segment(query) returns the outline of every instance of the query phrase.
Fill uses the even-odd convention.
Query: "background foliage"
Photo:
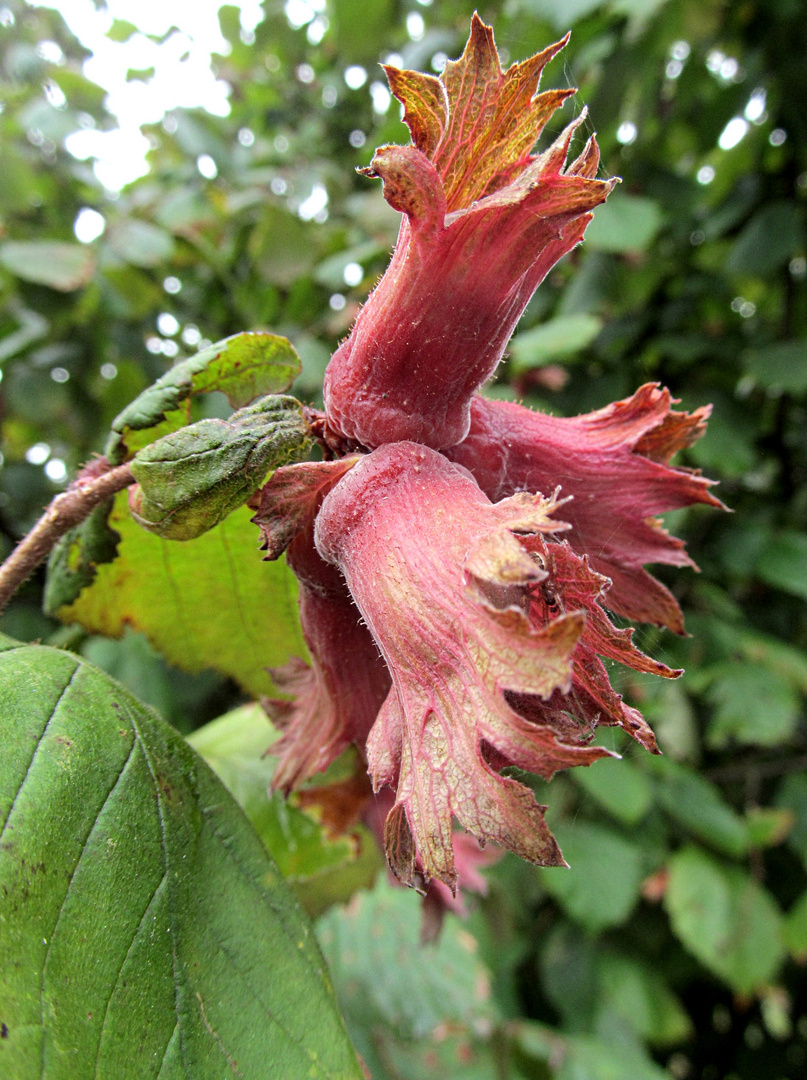
[[[440,945],[417,952],[418,901],[382,882],[323,915],[317,925],[352,1036],[377,1080],[421,1077],[645,1080],[656,1076],[792,1080],[807,1069],[807,750],[803,712],[807,681],[807,180],[806,23],[798,0],[573,0],[494,0],[479,7],[511,61],[528,56],[573,27],[572,42],[547,73],[545,85],[577,85],[593,119],[603,151],[603,170],[624,179],[576,252],[552,273],[531,304],[491,392],[565,415],[599,407],[650,380],[664,382],[689,407],[714,402],[708,436],[688,453],[687,463],[717,478],[731,516],[696,508],[669,516],[703,572],[665,575],[685,610],[690,638],[646,632],[645,643],[686,677],[665,685],[631,676],[623,689],[653,723],[666,756],[656,760],[612,741],[627,756],[536,786],[572,870],[536,870],[508,856],[487,872],[489,895],[472,903],[468,923],[449,916]],[[232,86],[229,117],[177,110],[151,131],[150,173],[113,198],[63,143],[73,130],[114,127],[99,89],[82,75],[83,51],[54,11],[11,0],[0,11],[3,180],[0,189],[0,554],[7,553],[63,482],[94,452],[102,451],[112,417],[177,359],[242,329],[268,329],[291,338],[304,363],[293,393],[316,404],[325,363],[387,260],[398,225],[375,184],[354,174],[380,143],[408,140],[375,63],[393,51],[407,66],[430,70],[462,50],[473,5],[465,0],[344,0],[283,6],[270,0],[255,31],[242,31],[237,8],[223,6],[218,16],[230,51],[214,59],[218,75]],[[251,652],[247,672],[197,649],[182,672],[161,656],[182,616],[171,603],[135,619],[124,593],[103,629],[125,635],[116,640],[64,625],[41,612],[42,577],[28,584],[0,620],[0,630],[17,639],[67,645],[111,673],[185,733],[243,703],[262,676]],[[378,865],[366,835],[330,843],[305,810],[259,799],[268,776],[257,755],[273,735],[254,710],[242,710],[192,738],[247,811],[313,915],[371,881]],[[256,623],[269,664],[300,649],[288,580],[272,579]],[[89,245],[77,242],[73,225],[83,207],[103,214],[105,231]],[[237,564],[254,602],[265,566]],[[201,415],[227,415],[226,403],[215,393],[200,401]],[[227,557],[211,550],[208,573],[220,583]],[[348,68],[364,67],[366,78],[353,90],[344,77]],[[127,542],[170,545],[142,532]],[[236,522],[239,557],[250,546]]]

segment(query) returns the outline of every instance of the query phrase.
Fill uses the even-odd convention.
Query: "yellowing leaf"
[[[121,536],[116,560],[98,566],[92,584],[81,592],[76,601],[55,612],[64,622],[78,622],[88,631],[119,638],[127,626],[144,632],[154,646],[174,664],[192,672],[211,667],[232,678],[251,694],[272,693],[274,688],[266,669],[283,665],[291,655],[306,656],[296,605],[296,579],[283,561],[264,563],[258,550],[259,532],[250,522],[251,511],[244,506],[231,514],[219,525],[191,542],[166,541],[140,528],[129,515],[126,492],[119,493],[107,524]]]

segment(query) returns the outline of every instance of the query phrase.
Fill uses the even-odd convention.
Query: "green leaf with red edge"
[[[127,626],[144,632],[152,644],[177,666],[194,673],[211,667],[232,678],[253,696],[275,692],[267,668],[282,666],[292,655],[307,656],[300,628],[296,599],[296,580],[284,561],[263,562],[258,549],[259,535],[247,507],[238,508],[213,529],[195,539],[181,543],[163,539],[142,529],[130,516],[126,491],[118,495],[106,525],[120,535],[116,559],[96,566],[93,581],[72,601],[51,612],[65,622],[77,622],[90,632],[120,638]]]
[[[0,770],[0,1013],[0,1075],[11,1080],[141,1080],[147,1078],[214,1080],[233,1075],[246,1080],[360,1080],[362,1071],[346,1034],[309,922],[246,818],[205,764],[170,726],[113,680],[80,658],[56,649],[20,644],[0,635],[0,709],[4,733]]]
[[[543,67],[567,44],[568,36],[531,58],[502,71],[491,28],[474,13],[468,42],[461,59],[447,62],[440,78],[392,68],[386,68],[391,89],[405,107],[404,119],[410,129],[414,144],[432,159],[444,185],[448,211],[455,210],[497,190],[511,179],[514,167],[524,163],[551,114],[575,91],[567,89],[536,93]]]

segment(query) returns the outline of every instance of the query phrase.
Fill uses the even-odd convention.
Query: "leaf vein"
[[[76,666],[55,704],[50,716],[37,742],[23,778],[11,804],[9,811],[0,834],[0,843],[5,834],[6,828],[12,816],[16,803],[29,775],[40,749],[43,740],[59,709],[61,703],[81,665],[77,660]]]
[[[118,970],[116,979],[106,1004],[97,1047],[94,1074],[94,1078],[97,1077],[100,1058],[100,1051],[109,1014],[111,1003],[121,979],[124,968],[156,897],[162,887],[167,881],[167,871],[153,891],[135,930],[134,930],[125,955]]]
[[[169,874],[168,855],[168,847],[166,837],[166,826],[163,812],[162,797],[158,781],[153,769],[146,742],[143,738],[136,718],[130,714],[129,718],[136,733],[137,739],[141,746],[149,773],[152,780],[157,798],[157,808],[161,832],[165,874],[167,879]],[[182,1045],[182,1033],[178,995],[179,980],[173,920],[173,905],[171,892],[169,887],[169,918],[174,988],[174,1002],[176,1021],[176,1026],[179,1030],[180,1051],[183,1058]]]
[[[41,1018],[42,1034],[41,1057],[41,1075],[44,1080],[46,1060],[45,992],[48,962],[52,946],[77,872],[88,846],[106,806],[129,767],[132,760],[136,745],[134,741],[126,759],[105,798],[84,841],[77,860],[70,875],[66,890],[55,921],[48,937],[45,956],[43,961],[40,988]]]

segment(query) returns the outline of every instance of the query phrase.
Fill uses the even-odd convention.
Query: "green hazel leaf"
[[[279,734],[259,704],[249,704],[232,711],[198,729],[187,739],[221,780],[242,808],[311,917],[317,917],[335,903],[347,902],[356,890],[370,888],[383,863],[380,850],[371,833],[361,826],[333,840],[313,814],[269,791],[277,759],[266,752]]]
[[[227,419],[208,419],[182,428],[150,444],[136,454],[131,467],[138,484],[130,493],[130,509],[135,520],[146,529],[167,539],[190,540],[209,530],[246,501],[259,487],[270,470],[304,457],[310,446],[309,429],[299,402],[287,396],[269,396],[235,412]]]
[[[558,1013],[563,1027],[572,1030],[587,1030],[593,1024],[599,991],[598,984],[598,951],[596,941],[591,935],[580,933],[579,927],[566,919],[556,920],[551,930],[542,938],[539,956],[539,969],[543,993]]]
[[[774,537],[763,549],[756,567],[756,573],[766,583],[800,598],[807,599],[807,533],[792,531],[783,531]]]
[[[611,195],[607,202],[597,208],[594,218],[585,233],[585,245],[591,251],[595,250],[620,254],[642,251],[649,247],[654,240],[662,225],[663,216],[658,203],[649,198],[618,192]]]
[[[730,275],[751,275],[763,278],[770,276],[802,249],[804,234],[803,216],[795,201],[787,200],[766,202],[744,228],[734,243],[725,264],[725,271]]]
[[[19,306],[9,304],[6,310],[6,319],[11,315],[18,324],[18,329],[10,333],[6,333],[0,342],[0,363],[20,352],[30,344],[47,334],[49,327],[49,323],[41,314]]]
[[[570,917],[593,933],[624,922],[629,916],[638,898],[644,869],[641,851],[638,847],[613,830],[579,821],[572,825],[562,824],[552,829],[570,869],[550,867],[537,870],[542,884]]]
[[[297,581],[283,560],[263,562],[258,549],[259,533],[250,520],[251,510],[242,506],[201,537],[181,544],[167,541],[144,530],[130,516],[126,491],[116,497],[107,525],[120,536],[117,558],[96,567],[95,579],[70,603],[49,611],[65,623],[77,622],[89,632],[119,638],[128,626],[145,634],[153,646],[175,665],[193,673],[210,667],[234,679],[251,696],[276,693],[266,668],[282,666],[293,655],[304,657],[308,654],[301,634],[296,599]],[[58,595],[56,585],[47,588],[49,595]],[[68,588],[63,581],[58,590]]]
[[[598,762],[591,768],[573,770],[570,775],[598,803],[618,820],[628,825],[635,825],[642,819],[650,807],[653,797],[651,786],[647,776],[630,761],[605,758]]]
[[[0,645],[0,697],[4,726],[4,750],[0,763],[0,934],[3,962],[0,972],[0,1075],[20,1080],[141,1080],[145,1077],[205,1078],[357,1080],[363,1075],[344,1028],[309,922],[243,814],[208,768],[174,730],[112,679],[73,655],[47,647],[18,645],[5,637]]]
[[[544,366],[561,359],[568,361],[588,346],[600,333],[603,323],[597,316],[585,313],[558,316],[541,325],[518,334],[512,341],[510,347],[513,369],[518,372]]]
[[[643,1040],[654,1046],[674,1045],[688,1039],[693,1032],[692,1021],[660,972],[644,963],[624,955],[606,953],[600,956],[599,966],[600,998],[599,1006],[601,1018],[597,1030],[606,1030],[611,1017],[616,1016]]]
[[[804,965],[807,960],[807,893],[804,893],[789,910],[785,917],[783,932],[785,944],[788,951],[799,964]]]
[[[774,801],[776,807],[789,812],[793,817],[793,825],[787,839],[788,846],[798,854],[807,868],[807,776],[802,772],[786,776],[777,790]]]
[[[796,823],[796,816],[791,810],[767,806],[751,807],[745,812],[745,820],[749,836],[750,846],[758,848],[777,846],[785,841],[793,830]]]
[[[710,685],[707,696],[713,708],[707,732],[707,743],[714,747],[722,747],[734,740],[742,744],[768,746],[786,742],[794,735],[801,709],[800,695],[794,687],[782,679],[779,674],[762,664],[729,662],[721,667],[721,673]]]
[[[546,1062],[551,1069],[552,1080],[669,1080],[670,1073],[662,1069],[636,1044],[623,1040],[611,1042],[600,1036],[561,1034],[555,1029],[533,1021],[517,1020],[509,1023],[508,1028],[520,1050],[533,1061]]]
[[[793,340],[746,351],[742,357],[745,370],[759,385],[783,393],[803,394],[807,389],[807,340]]]
[[[262,332],[245,332],[233,336],[215,344],[173,367],[125,408],[114,420],[105,455],[113,465],[122,463],[144,446],[188,423],[190,400],[198,395],[218,391],[224,392],[234,410],[241,408],[263,395],[281,393],[289,387],[301,370],[299,358],[286,338]]]
[[[740,857],[748,851],[750,836],[747,822],[724,801],[717,787],[691,769],[668,758],[656,758],[644,762],[644,767],[657,777],[656,798],[667,814],[704,843],[733,857]]]
[[[108,233],[107,242],[111,250],[126,263],[143,268],[152,268],[170,259],[173,252],[174,242],[170,232],[150,222],[133,219],[117,221]],[[128,80],[140,74],[142,78],[146,73],[139,73],[130,70],[127,74]]]
[[[26,281],[47,286],[57,291],[68,292],[74,291],[87,284],[92,277],[95,269],[95,254],[91,247],[79,243],[58,241],[33,240],[29,241],[8,241],[0,246],[0,264],[13,274]]]
[[[692,845],[676,853],[669,863],[669,881],[664,900],[674,931],[686,948],[737,993],[748,994],[762,988],[774,978],[784,957],[782,916],[771,894],[739,868],[725,866]]]

